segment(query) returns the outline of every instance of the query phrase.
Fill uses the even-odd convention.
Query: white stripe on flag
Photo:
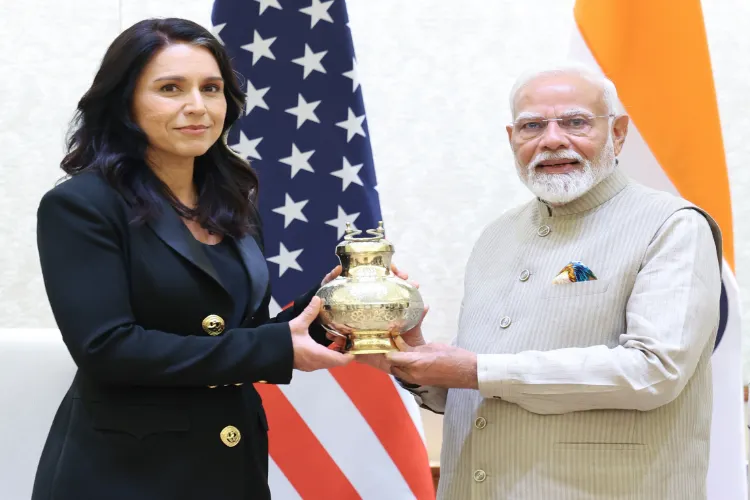
[[[302,498],[273,460],[269,455],[269,473],[268,477],[271,493],[271,497],[286,500],[302,500]]]
[[[391,379],[399,394],[423,442],[426,447],[426,439],[419,407],[416,403],[414,396],[399,385],[391,375]]]
[[[329,372],[321,370],[314,372],[295,372],[293,382],[288,386],[278,386],[356,490],[364,500],[381,500],[385,498],[396,500],[415,498],[408,485],[386,451],[354,404]],[[367,391],[365,386],[360,390]]]
[[[747,500],[747,494],[745,442],[745,423],[742,396],[742,382],[741,337],[738,284],[725,261],[722,275],[727,295],[729,312],[723,337],[712,357],[713,397],[713,408],[709,466],[707,481],[707,499],[712,500]]]

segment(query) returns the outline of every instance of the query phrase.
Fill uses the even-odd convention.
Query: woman
[[[225,145],[225,133],[242,112],[244,97],[223,47],[206,29],[184,19],[141,21],[122,33],[110,46],[91,87],[79,102],[77,118],[61,168],[71,177],[45,194],[38,209],[38,246],[47,294],[63,339],[79,370],[55,417],[37,471],[32,499],[110,500],[269,499],[267,480],[267,425],[264,410],[253,383],[289,384],[294,369],[307,371],[345,365],[352,357],[328,348],[324,330],[314,323],[320,303],[313,295],[320,282],[281,315],[269,320],[269,282],[256,203],[257,175]],[[322,282],[332,279],[341,271],[336,267]]]

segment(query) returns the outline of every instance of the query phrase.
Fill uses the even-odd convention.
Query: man
[[[621,171],[617,161],[628,131],[628,117],[616,112],[617,95],[613,83],[596,74],[573,66],[534,73],[521,79],[511,92],[512,124],[506,127],[519,176],[536,198],[501,216],[484,230],[468,260],[458,332],[451,346],[424,342],[419,327],[405,336],[404,352],[388,354],[389,368],[426,408],[445,415],[439,499],[585,499],[620,498],[674,500],[705,498],[712,401],[710,358],[719,322],[721,242],[718,227],[706,213],[682,199],[635,184]]]

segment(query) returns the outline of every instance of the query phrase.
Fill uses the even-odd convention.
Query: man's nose
[[[570,144],[567,136],[559,125],[557,121],[549,121],[547,124],[541,138],[539,146],[546,149],[555,150],[562,148],[567,148]]]

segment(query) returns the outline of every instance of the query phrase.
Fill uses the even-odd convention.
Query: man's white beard
[[[615,168],[614,146],[611,134],[597,158],[592,161],[586,160],[574,150],[554,151],[544,151],[535,156],[526,167],[521,166],[516,158],[517,170],[520,178],[535,196],[549,203],[556,204],[563,204],[568,203],[582,196],[601,181],[612,173]],[[536,167],[541,162],[547,160],[571,160],[579,162],[579,167],[568,173],[546,173],[537,171]]]

